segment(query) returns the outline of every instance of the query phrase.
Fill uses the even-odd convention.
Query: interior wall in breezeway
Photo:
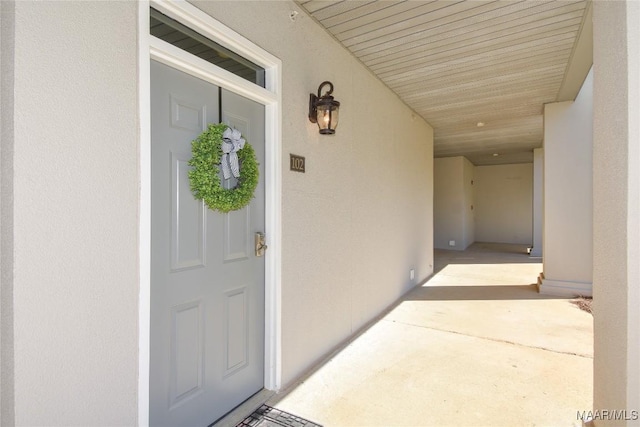
[[[438,249],[463,250],[474,242],[473,195],[473,188],[471,183],[473,179],[474,169],[473,164],[463,156],[440,158],[434,159],[434,247]]]
[[[532,247],[530,255],[533,257],[543,257],[542,247],[543,248],[542,238],[543,234],[543,216],[544,212],[543,193],[544,156],[544,152],[543,148],[534,149],[533,178],[533,230]]]
[[[605,410],[622,412],[624,420],[600,418],[594,421],[596,426],[638,426],[640,406],[640,309],[640,196],[640,95],[640,2],[601,2],[593,4],[594,40],[593,205],[594,254],[593,262],[594,346],[594,410],[602,414]]]
[[[529,163],[519,164],[476,166],[474,180],[475,198],[475,241],[480,242],[506,243],[532,245],[533,212],[533,165]]]
[[[291,382],[375,317],[414,285],[431,275],[433,267],[433,130],[427,123],[415,114],[298,6],[291,1],[249,2],[193,2],[199,8],[282,60],[283,78],[283,117],[282,144],[283,164],[287,166],[290,153],[306,157],[306,174],[283,170],[282,193],[283,228],[282,243],[282,376],[284,385]],[[335,136],[319,135],[317,126],[307,120],[309,93],[316,93],[319,83],[330,80],[334,86],[333,96],[341,102],[340,121]],[[289,18],[292,11],[298,12],[293,19]],[[416,278],[409,278],[412,268]]]
[[[12,408],[2,407],[3,414],[15,409],[16,425],[138,425],[139,388],[139,338],[140,252],[140,156],[139,67],[139,2],[67,2],[15,2],[15,70],[9,85],[15,100],[12,113],[3,108],[3,131],[10,127],[14,136],[13,166],[10,193],[2,193],[2,210],[13,212],[12,245],[6,247],[3,233],[2,267],[11,266],[13,296],[2,292],[3,314],[10,313],[15,341],[11,359],[3,358],[2,396],[16,397]],[[290,153],[306,156],[306,174],[283,170],[282,195],[282,379],[285,386],[355,333],[417,283],[431,275],[433,268],[432,214],[433,130],[291,1],[259,2],[198,2],[194,4],[282,60],[282,164],[287,167]],[[333,81],[335,98],[341,102],[341,120],[335,136],[321,136],[307,117],[309,96],[323,80]],[[296,21],[290,19],[291,11],[299,11]],[[4,379],[8,372],[16,387]],[[2,63],[3,78],[9,65]],[[6,302],[14,313],[3,310]]]
[[[139,253],[140,163],[138,93],[138,2],[64,2],[2,2],[3,59],[5,30],[13,31],[13,59],[2,63],[3,94],[11,93],[11,102],[2,101],[2,136],[12,135],[11,170],[3,170],[2,208],[12,222],[11,228],[2,227],[2,287],[13,291],[2,295],[2,328],[11,327],[12,348],[4,347],[2,366],[2,425],[137,425],[138,405],[138,315],[140,286]]]
[[[14,2],[0,2],[0,106],[0,186],[0,425],[14,425],[13,382],[14,351],[13,346],[13,241],[13,191],[12,178],[13,164],[13,136],[14,104],[13,87],[14,73],[13,60],[15,51],[14,38],[15,6]]]
[[[474,184],[475,172],[475,166],[465,157],[463,157],[462,183],[463,191],[463,219],[464,223],[463,234],[463,246],[466,248],[475,242],[475,208],[474,204],[475,200]]]
[[[439,158],[434,160],[434,247],[438,249],[463,250],[475,242],[510,243],[532,245],[533,213],[533,165],[529,163],[504,165],[476,166],[463,156]]]
[[[546,104],[544,112],[544,207],[543,233],[544,279],[541,288],[543,293],[591,295],[593,260],[593,154],[593,70],[588,75],[575,101]]]

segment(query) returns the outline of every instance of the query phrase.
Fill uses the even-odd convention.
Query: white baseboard
[[[569,281],[551,280],[546,278],[542,278],[539,288],[539,293],[541,294],[559,296],[563,297],[592,296],[592,283],[578,282]]]

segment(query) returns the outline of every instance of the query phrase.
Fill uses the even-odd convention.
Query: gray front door
[[[264,106],[165,65],[151,61],[151,170],[152,182],[151,243],[151,349],[150,372],[150,421],[152,426],[205,426],[215,421],[264,387],[264,258],[254,256],[254,233],[264,231]],[[238,130],[254,148],[260,164],[260,179],[255,198],[245,209],[224,214],[209,210],[203,202],[194,199],[190,190],[188,176],[191,142],[210,124],[221,120]]]

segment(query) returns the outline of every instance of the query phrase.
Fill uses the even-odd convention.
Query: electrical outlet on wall
[[[410,280],[414,280],[415,278],[415,271],[414,269],[410,269]]]
[[[454,246],[456,245],[456,241],[454,240],[450,240],[449,242],[449,246],[453,247]]]

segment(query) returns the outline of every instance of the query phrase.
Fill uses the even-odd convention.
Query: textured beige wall
[[[533,167],[531,163],[520,164],[485,166],[476,166],[475,171],[475,212],[476,220],[475,239],[479,242],[486,242],[524,244],[531,245],[532,238]]]
[[[201,9],[281,59],[283,67],[283,165],[288,165],[289,152],[306,157],[306,174],[283,171],[282,331],[283,384],[289,383],[373,318],[416,283],[432,274],[432,149],[433,139],[431,127],[418,117],[297,6],[289,1],[193,2]],[[335,136],[320,136],[316,126],[307,120],[308,96],[324,80],[333,81],[334,95],[341,103],[340,122]],[[409,281],[409,270],[415,268],[416,280]],[[300,12],[295,21],[289,19],[290,11]]]
[[[138,178],[136,2],[66,2],[15,2],[15,79],[13,83],[14,109],[2,112],[4,126],[13,126],[12,239],[11,254],[2,254],[13,258],[11,283],[15,358],[2,368],[11,372],[15,387],[15,425],[135,425],[137,421],[138,313]]]
[[[13,95],[14,17],[14,2],[2,1],[0,5],[0,146],[0,425],[14,425],[13,386],[13,244],[13,103],[14,99]]]
[[[439,249],[464,250],[465,209],[465,199],[463,182],[464,172],[464,157],[459,157],[438,158],[434,160],[434,247]],[[456,241],[454,246],[448,245],[451,240]]]
[[[464,250],[475,241],[475,222],[473,206],[474,202],[474,188],[472,184],[474,177],[474,166],[469,160],[462,156],[434,159],[434,247],[439,249]],[[454,246],[449,245],[451,240],[456,241]]]
[[[465,248],[475,242],[475,208],[474,204],[475,194],[474,179],[475,171],[475,167],[468,159],[463,157],[463,171],[462,182],[464,202],[463,207],[464,224],[463,237],[463,244]]]
[[[534,149],[533,177],[533,231],[531,256],[538,257],[542,256],[543,236],[543,219],[544,209],[543,196],[544,156],[544,152],[543,148]]]
[[[640,261],[640,164],[640,47],[640,2],[594,2],[594,192],[594,263],[593,276],[594,298],[594,410],[640,410]],[[623,422],[596,419],[595,426],[612,425],[640,426],[640,419]]]
[[[15,380],[15,422],[21,425],[135,425],[137,416],[138,318],[138,229],[137,34],[137,2],[20,2],[16,3],[15,109],[15,146],[12,208],[15,213],[11,254],[2,253],[3,262],[13,256],[15,277],[11,278],[15,360],[5,368]],[[417,116],[291,2],[202,2],[198,6],[280,58],[283,64],[283,162],[286,166],[289,152],[307,156],[307,174],[283,172],[283,231],[282,326],[283,382],[290,382],[369,321],[402,294],[433,272],[432,213],[433,132],[430,126]],[[325,137],[306,118],[308,96],[324,80],[334,81],[336,98],[343,103],[337,136]],[[288,19],[291,9],[301,12],[295,23]],[[409,269],[415,269],[416,280],[409,280]],[[4,133],[6,117],[12,115],[2,111]]]
[[[550,287],[567,288],[581,288],[574,293],[590,294],[592,278],[593,253],[592,232],[593,201],[592,166],[593,129],[592,125],[593,109],[593,70],[587,77],[575,101],[547,104],[544,111],[544,237],[544,275]]]

